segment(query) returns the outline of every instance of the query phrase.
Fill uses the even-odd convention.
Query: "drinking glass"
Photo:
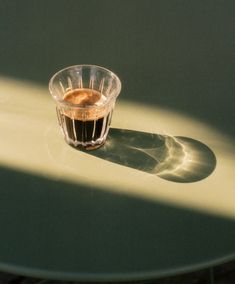
[[[49,83],[49,90],[56,104],[56,110],[59,124],[66,142],[72,146],[89,150],[95,149],[101,146],[105,143],[108,133],[116,100],[121,90],[121,82],[117,75],[105,68],[94,65],[74,65],[61,70],[52,76]]]

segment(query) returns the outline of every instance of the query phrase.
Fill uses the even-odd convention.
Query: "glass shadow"
[[[200,141],[187,137],[161,135],[150,133],[124,129],[111,128],[107,140],[104,146],[94,151],[86,152],[87,153],[106,160],[115,163],[128,167],[146,172],[160,177],[166,180],[181,183],[186,183],[199,181],[209,176],[214,170],[216,166],[216,159],[215,155],[211,149]]]

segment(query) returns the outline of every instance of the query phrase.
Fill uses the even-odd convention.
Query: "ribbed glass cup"
[[[103,67],[92,65],[77,65],[68,67],[57,72],[51,79],[49,83],[49,90],[56,104],[56,110],[59,123],[61,129],[66,142],[72,146],[89,150],[95,149],[103,145],[107,137],[112,117],[112,113],[115,105],[116,99],[121,90],[121,81],[113,72]],[[72,102],[66,98],[75,92],[85,92],[87,95],[86,99],[93,94],[99,94],[99,101],[92,103],[81,103],[80,96],[78,101]]]

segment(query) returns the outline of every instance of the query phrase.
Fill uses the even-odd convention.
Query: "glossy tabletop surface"
[[[235,40],[232,33],[234,2],[207,1],[199,3],[195,1],[182,1],[178,4],[168,1],[25,1],[24,10],[17,1],[3,1],[0,16],[1,28],[0,100],[1,104],[0,119],[0,270],[24,275],[62,280],[101,281],[150,279],[195,270],[235,259],[235,198],[234,71],[234,50]],[[55,112],[55,106],[48,92],[47,83],[52,74],[63,67],[82,63],[92,63],[110,68],[120,76],[124,87],[117,101],[107,142],[102,148],[87,152],[76,150],[65,143],[59,129]]]

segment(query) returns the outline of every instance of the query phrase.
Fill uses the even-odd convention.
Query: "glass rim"
[[[122,86],[121,81],[117,75],[112,71],[104,67],[98,65],[88,64],[79,64],[75,65],[72,65],[61,69],[55,73],[54,74],[49,81],[49,91],[54,100],[58,103],[64,106],[66,106],[72,108],[88,109],[93,108],[99,108],[103,107],[113,99],[115,99],[120,93]],[[99,105],[88,105],[86,106],[78,104],[74,104],[70,102],[64,100],[60,98],[56,95],[54,94],[52,85],[54,81],[57,76],[65,71],[71,69],[76,68],[79,67],[88,67],[92,68],[92,67],[103,70],[103,71],[107,72],[116,80],[117,84],[117,91],[115,92],[117,95],[108,96],[106,101],[103,104]]]

